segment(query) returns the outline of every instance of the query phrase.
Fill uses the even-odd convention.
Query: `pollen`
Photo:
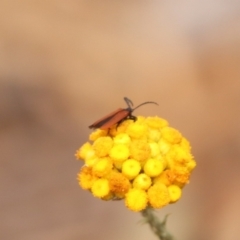
[[[148,202],[147,198],[147,194],[144,190],[132,188],[132,189],[128,190],[130,191],[126,194],[125,200],[125,204],[129,209],[133,211],[138,212],[146,208],[147,206],[147,202]]]

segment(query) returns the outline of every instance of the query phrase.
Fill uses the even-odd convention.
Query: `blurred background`
[[[160,107],[148,106],[136,110],[136,115],[157,115],[168,120],[171,126],[180,130],[190,142],[198,165],[192,176],[190,183],[183,191],[183,196],[179,202],[156,212],[161,219],[169,212],[168,229],[178,240],[227,240],[235,240],[239,238],[240,210],[239,206],[240,196],[239,186],[240,176],[240,27],[240,2],[235,0],[157,1],[119,1],[35,0],[1,0],[0,5],[0,187],[0,239],[9,240],[30,240],[34,239],[55,240],[129,239],[152,240],[156,239],[148,226],[140,223],[141,214],[128,211],[122,202],[105,202],[94,198],[87,192],[80,189],[76,180],[76,176],[83,162],[76,161],[74,155],[76,151],[87,139],[90,132],[88,126],[101,117],[120,107],[126,107],[122,97],[127,96],[137,105],[145,101],[157,101]]]

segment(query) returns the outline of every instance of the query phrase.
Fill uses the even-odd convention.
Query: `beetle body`
[[[125,97],[124,99],[128,107],[127,109],[120,108],[102,118],[90,125],[89,128],[96,129],[94,128],[99,128],[103,130],[106,130],[112,127],[112,126],[116,124],[118,125],[123,121],[127,119],[132,119],[132,120],[136,121],[137,118],[136,117],[132,115],[132,112],[139,107],[145,104],[150,104],[150,103],[158,105],[157,103],[153,102],[145,102],[141,104],[134,108],[132,108],[133,104],[131,100]]]

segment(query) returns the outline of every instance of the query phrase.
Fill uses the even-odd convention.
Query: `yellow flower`
[[[150,142],[149,144],[151,151],[151,157],[155,157],[160,155],[160,150],[159,146],[157,142]]]
[[[104,179],[97,179],[93,184],[91,188],[92,193],[95,197],[102,198],[107,196],[108,195],[110,191],[109,184],[108,180]]]
[[[142,162],[150,157],[151,153],[151,149],[148,143],[145,141],[139,140],[135,140],[137,141],[133,141],[130,146],[130,157],[138,161]]]
[[[169,151],[166,155],[166,158],[171,169],[173,167],[170,165],[175,165],[175,163],[181,164],[184,165],[191,161],[192,160],[192,156],[189,151],[187,151],[179,146],[180,145],[174,145]]]
[[[126,160],[129,156],[129,149],[126,145],[122,144],[115,144],[111,149],[109,154],[110,156],[113,160],[114,161],[122,161]]]
[[[110,175],[107,178],[109,182],[110,188],[112,192],[112,193],[117,194],[123,194],[127,193],[131,186],[130,182],[129,181],[124,175],[118,172],[114,171],[112,171]]]
[[[99,137],[93,144],[93,148],[95,152],[95,154],[99,157],[103,157],[107,156],[113,145],[113,141],[111,137],[107,136],[103,137]]]
[[[118,135],[122,133],[126,133],[126,128],[127,130],[128,125],[132,123],[132,120],[125,120],[127,121],[123,121],[121,124],[117,125],[119,126],[115,125],[111,128],[109,130],[109,135],[113,137]]]
[[[133,183],[133,187],[136,188],[144,190],[146,190],[151,186],[152,182],[151,178],[146,174],[142,173],[143,174],[139,174],[134,180]]]
[[[149,128],[148,130],[148,134],[147,136],[149,141],[156,142],[156,144],[159,140],[160,142],[161,135],[161,131],[160,133],[159,129],[153,129]]]
[[[98,161],[98,157],[96,155],[92,155],[91,157],[91,155],[85,159],[85,165],[89,167],[93,167],[96,162]]]
[[[168,153],[168,152],[171,148],[171,144],[162,138],[161,138],[158,143],[159,147],[160,153],[164,155]]]
[[[113,167],[113,165],[112,161],[109,157],[106,157],[98,159],[94,165],[93,164],[92,171],[96,176],[101,177],[102,177],[110,172]]]
[[[81,159],[84,160],[88,157],[94,155],[94,152],[90,143],[88,142],[87,142],[79,149],[78,149],[75,155],[77,159]]]
[[[164,127],[161,131],[162,137],[169,142],[173,144],[179,143],[181,141],[182,137],[181,133],[177,130],[173,128],[169,127]]]
[[[142,136],[146,136],[147,134],[147,125],[145,124],[140,123],[136,122],[133,122],[133,123],[129,125],[127,129],[127,133],[131,138],[138,139],[142,137]]]
[[[86,190],[91,188],[93,184],[98,178],[92,173],[92,169],[86,166],[83,166],[81,169],[80,173],[78,174],[78,178],[79,184],[82,188]]]
[[[164,184],[154,184],[153,186],[149,188],[147,194],[148,192],[148,197],[150,205],[154,208],[160,208],[168,204],[170,201],[171,200],[170,197],[168,189]]]
[[[107,130],[96,129],[95,131],[90,134],[89,139],[89,140],[94,141],[99,138],[107,135]]]
[[[125,204],[131,211],[141,211],[147,207],[157,208],[161,208],[166,205],[178,201],[181,197],[182,193],[182,189],[189,181],[191,172],[196,166],[196,162],[192,156],[190,143],[183,137],[179,131],[169,126],[167,121],[158,117],[138,117],[136,121],[129,119],[125,120],[119,124],[116,124],[109,129],[105,130],[96,129],[91,133],[89,138],[91,142],[84,143],[75,154],[76,158],[83,160],[85,164],[81,169],[78,175],[78,179],[80,187],[91,192],[93,196],[105,200],[110,200],[125,199]]]
[[[132,188],[133,189],[130,189],[126,195],[125,202],[125,204],[130,210],[135,211],[137,212],[142,210],[146,208],[147,206],[147,194],[144,190]]]
[[[186,166],[189,172],[190,172],[196,167],[196,163],[194,159],[193,159],[187,163]]]
[[[161,183],[167,186],[168,186],[174,182],[176,178],[176,175],[173,170],[172,170],[166,169],[168,170],[163,171],[160,175],[154,178],[153,182],[156,183]]]
[[[132,179],[136,177],[139,173],[141,169],[141,166],[139,162],[133,159],[129,159],[125,161],[124,162],[122,165],[122,172],[127,178],[131,180]]]
[[[186,138],[182,137],[182,139],[180,143],[179,143],[181,147],[187,151],[189,151],[190,153],[191,148],[190,144],[188,140]]]
[[[150,126],[148,127],[160,129],[161,128],[168,126],[168,122],[164,119],[162,119],[156,116],[157,117],[149,117],[146,119],[146,123]]]
[[[170,202],[173,202],[171,203],[178,201],[180,199],[182,192],[180,187],[176,185],[170,185],[168,188],[170,198]]]
[[[147,175],[151,177],[155,177],[161,174],[164,169],[163,163],[157,159],[152,158],[147,160],[144,166],[144,171]]]
[[[129,135],[125,133],[121,133],[117,135],[113,138],[114,144],[121,144],[129,146],[131,142],[131,139]]]

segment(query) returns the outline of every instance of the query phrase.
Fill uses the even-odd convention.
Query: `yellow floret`
[[[144,166],[144,171],[147,175],[151,177],[155,177],[161,174],[164,169],[163,163],[156,159],[152,158],[147,160]]]
[[[136,177],[139,173],[141,169],[141,167],[140,163],[136,160],[132,159],[127,159],[129,160],[124,161],[122,165],[122,172],[127,178],[131,180],[132,179]]]
[[[98,159],[94,165],[93,164],[92,170],[95,175],[99,177],[102,177],[110,172],[113,167],[113,165],[112,161],[109,157],[106,157]]]
[[[191,160],[192,162],[192,156],[189,152],[182,148],[178,145],[174,145],[166,155],[166,160],[167,158],[169,168],[174,168],[175,165],[179,164],[183,166],[186,166]]]
[[[179,143],[181,147],[187,151],[190,151],[191,149],[190,143],[189,142],[186,138],[182,137],[182,139],[180,143]]]
[[[143,173],[141,174],[140,174],[134,179],[133,183],[133,187],[136,188],[144,190],[146,190],[151,186],[152,182],[151,178],[147,175]]]
[[[188,171],[190,172],[196,167],[196,163],[194,159],[192,159],[192,160],[188,162],[186,166],[187,166]]]
[[[91,157],[91,155],[85,159],[85,165],[89,167],[93,167],[96,162],[97,162],[99,158],[93,154]]]
[[[110,189],[112,193],[117,194],[123,194],[127,193],[131,186],[130,181],[122,174],[116,171],[111,171],[111,172],[107,178],[109,181]]]
[[[113,160],[114,161],[122,161],[126,160],[129,156],[129,150],[128,146],[127,146],[123,144],[115,144],[111,149],[109,154],[110,156]]]
[[[126,131],[127,133],[131,138],[138,139],[142,137],[147,135],[147,125],[145,124],[140,123],[136,122],[133,122],[133,123],[129,125]]]
[[[169,142],[173,144],[177,144],[178,143],[182,140],[182,136],[180,132],[177,130],[173,128],[169,127],[164,127],[161,131],[162,137]]]
[[[131,139],[128,134],[124,133],[119,133],[121,134],[116,135],[113,140],[114,142],[114,144],[121,144],[129,146],[131,142]]]
[[[158,143],[154,142],[150,142],[149,144],[151,151],[151,157],[155,157],[160,154],[160,149]]]
[[[156,142],[156,143],[160,140],[161,136],[161,133],[159,129],[157,129],[149,128],[148,131],[148,140],[151,141]]]
[[[91,188],[94,182],[98,179],[92,172],[92,168],[86,167],[88,166],[83,166],[81,169],[79,174],[78,175],[78,180],[79,184],[82,188],[86,190]]]
[[[165,155],[165,154],[169,153],[168,152],[171,148],[172,144],[168,142],[162,138],[161,138],[158,143],[160,150],[161,154]]]
[[[107,201],[112,200],[114,197],[113,193],[110,192],[105,196],[100,199]]]
[[[152,128],[159,128],[157,129],[162,128],[168,126],[168,122],[164,119],[160,118],[156,116],[157,117],[149,117],[146,119],[146,123]]]
[[[178,201],[181,197],[182,191],[180,187],[176,185],[170,185],[168,188],[170,198],[170,202],[173,202],[171,203]]]
[[[84,160],[88,157],[90,156],[88,155],[93,155],[94,153],[94,152],[90,143],[88,142],[87,142],[81,146],[80,149],[78,149],[75,155],[77,159],[81,159]]]
[[[115,137],[113,136],[117,136],[117,135],[122,133],[126,133],[126,128],[127,130],[128,125],[132,123],[132,120],[126,120],[122,122],[117,126],[117,124],[110,128],[109,135]]]
[[[151,154],[151,149],[149,145],[146,141],[138,140],[134,141],[133,141],[130,146],[130,157],[138,161],[143,162],[149,158]]]
[[[137,212],[138,212],[146,208],[147,206],[147,194],[144,190],[132,188],[129,191],[126,195],[125,201],[125,205],[131,210]]]
[[[174,182],[175,183],[180,186],[182,187],[183,186],[187,183],[189,182],[190,173],[189,172],[186,168],[182,168],[178,167],[180,168],[175,168],[174,171],[176,175],[176,178]]]
[[[160,175],[154,178],[153,182],[156,183],[161,183],[167,186],[171,185],[175,180],[176,179],[176,175],[173,170],[172,170],[166,169],[168,170],[163,171]]]
[[[95,197],[102,198],[108,195],[110,191],[109,184],[107,179],[97,179],[93,184],[91,188],[92,193]]]
[[[108,132],[107,130],[96,129],[96,130],[91,133],[89,137],[89,140],[94,141],[98,139],[100,137],[106,136]]]
[[[165,157],[166,156],[164,156],[160,154],[154,157],[154,158],[160,161],[163,165],[163,169],[166,169],[168,165],[168,163]]]
[[[168,188],[163,184],[154,184],[153,186],[149,188],[147,194],[148,192],[148,197],[150,205],[154,208],[160,208],[166,205],[170,202],[170,198]]]
[[[110,150],[111,149],[113,145],[113,141],[111,137],[105,136],[106,137],[101,137],[96,140],[93,144],[93,148],[95,152],[95,154],[99,157],[104,157],[108,155]]]
[[[140,123],[145,123],[146,119],[144,116],[138,116],[136,122],[142,124]]]
[[[113,164],[116,169],[120,171],[121,171],[122,167],[124,161],[114,161]]]

